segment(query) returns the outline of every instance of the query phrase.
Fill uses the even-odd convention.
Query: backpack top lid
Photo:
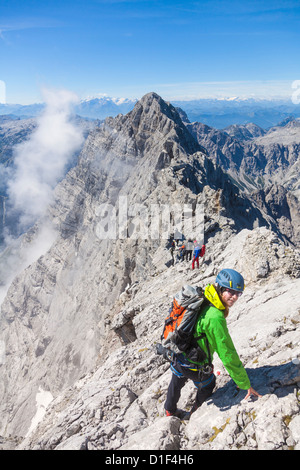
[[[198,300],[201,295],[203,294],[203,289],[202,291],[201,287],[196,287],[188,285],[184,285],[180,291],[175,295],[175,298],[180,305],[185,306],[183,305],[188,305],[194,301]]]

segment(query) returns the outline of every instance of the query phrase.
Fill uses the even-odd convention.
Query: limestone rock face
[[[229,177],[203,150],[183,124],[176,110],[154,93],[148,93],[128,115],[107,119],[103,125],[90,133],[76,165],[55,189],[55,203],[48,209],[47,222],[52,229],[46,249],[14,278],[1,306],[0,367],[0,433],[3,437],[2,447],[12,446],[11,435],[20,449],[159,449],[165,450],[209,448],[297,448],[300,444],[296,428],[299,409],[296,378],[299,373],[294,359],[300,354],[299,253],[282,234],[272,212],[266,212],[260,202],[240,192]],[[181,423],[178,418],[164,418],[163,406],[170,377],[169,365],[155,351],[155,343],[159,341],[163,322],[174,294],[185,284],[204,285],[212,281],[223,266],[241,270],[248,288],[230,314],[229,329],[255,388],[265,395],[261,400],[242,402],[243,391],[236,395],[234,384],[216,357],[216,366],[221,370],[215,396],[193,415],[189,423]],[[200,207],[204,217],[193,218],[193,224],[181,227],[184,235],[201,241],[204,233],[208,252],[200,268],[192,272],[190,262],[172,263],[161,221],[158,227],[151,211],[174,208],[176,204],[181,219],[184,208],[194,215]],[[46,223],[43,219],[22,238],[18,253],[34,250]],[[182,396],[182,407],[191,407],[194,395],[193,385],[187,384]],[[179,226],[170,210],[167,219],[170,233]],[[262,425],[268,409],[268,428]]]

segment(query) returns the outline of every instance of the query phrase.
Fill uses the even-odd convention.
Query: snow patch
[[[39,390],[36,396],[36,401],[37,409],[36,413],[31,422],[31,424],[27,433],[26,436],[27,437],[32,433],[42,419],[43,419],[46,412],[47,407],[51,402],[53,399],[53,397],[51,393],[43,390],[40,386]]]

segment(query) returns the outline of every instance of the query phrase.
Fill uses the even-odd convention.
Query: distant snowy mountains
[[[235,98],[233,99],[203,99],[188,101],[171,101],[173,106],[181,108],[186,114],[190,122],[199,122],[221,130],[233,124],[245,125],[249,123],[253,123],[265,129],[267,129],[292,116],[296,118],[300,117],[300,105],[293,104],[292,100],[266,100],[244,99]],[[137,101],[125,98],[114,98],[105,96],[94,98],[90,98],[80,101],[75,108],[75,112],[82,117],[90,119],[104,119],[109,116],[114,117],[120,114],[126,114],[132,110]],[[44,106],[41,102],[29,105],[11,104],[0,104],[0,115],[12,115],[23,118],[28,117],[34,117],[41,112]]]
[[[174,106],[179,107],[185,111],[191,123],[192,122],[199,122],[218,129],[223,129],[234,124],[243,125],[252,123],[264,129],[268,129],[291,117],[296,118],[300,117],[300,105],[295,104],[290,100],[270,100],[240,99],[236,98],[227,100],[207,99],[191,101],[183,101],[171,102]]]
[[[132,100],[124,98],[113,98],[105,96],[98,98],[91,98],[80,101],[75,107],[75,112],[82,117],[90,119],[104,119],[109,116],[114,117],[121,113],[122,114],[126,114],[132,110],[137,100]],[[44,103],[35,103],[30,105],[8,104],[0,104],[0,115],[12,115],[23,118],[28,117],[36,117],[44,108]]]
[[[125,98],[113,98],[105,96],[100,98],[95,98],[83,100],[77,105],[75,109],[77,113],[81,116],[86,118],[97,119],[104,119],[109,116],[114,117],[121,113],[122,114],[126,114],[133,109],[134,105],[136,104],[137,100],[132,100]]]

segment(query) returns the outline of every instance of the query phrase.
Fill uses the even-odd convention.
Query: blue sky
[[[300,0],[283,1],[271,0],[250,1],[130,0],[38,0],[0,0],[0,80],[6,91],[6,102],[11,103],[29,103],[41,100],[41,87],[64,88],[74,92],[81,98],[103,94],[115,97],[139,98],[148,92],[155,91],[165,99],[189,99],[198,97],[290,95],[292,82],[300,79],[299,41],[300,37]]]

